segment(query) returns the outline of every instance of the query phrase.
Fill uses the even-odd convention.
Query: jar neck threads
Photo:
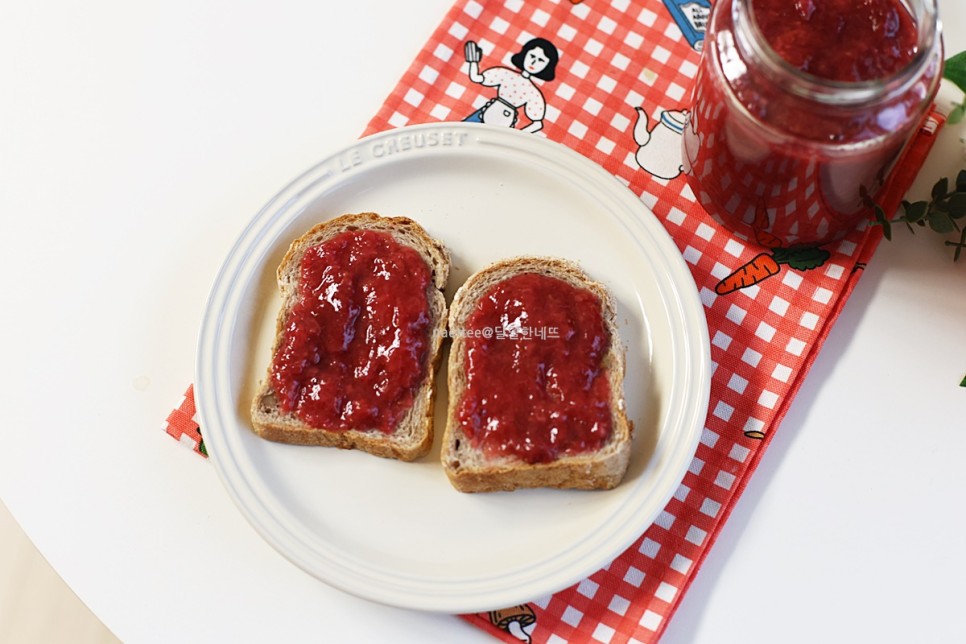
[[[822,78],[799,69],[781,57],[769,43],[755,18],[753,0],[733,0],[731,11],[734,33],[734,42],[743,60],[757,67],[757,71],[795,96],[827,106],[856,107],[889,99],[906,93],[919,81],[925,68],[942,57],[935,54],[941,46],[940,25],[936,8],[936,0],[904,0],[902,4],[909,13],[917,29],[916,51],[910,61],[895,73],[883,78],[863,81],[839,81]]]

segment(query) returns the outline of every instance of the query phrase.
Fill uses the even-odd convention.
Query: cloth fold
[[[637,542],[608,566],[570,588],[524,605],[463,617],[508,642],[657,641],[682,598],[775,433],[825,339],[881,238],[880,228],[871,225],[815,252],[805,261],[790,261],[788,249],[768,248],[737,238],[721,227],[699,206],[681,170],[681,130],[700,56],[701,37],[710,5],[707,1],[551,0],[460,0],[450,10],[368,126],[366,134],[411,124],[472,118],[490,126],[526,129],[571,147],[605,168],[637,194],[667,228],[690,268],[702,300],[710,329],[713,372],[709,412],[697,453],[674,497]],[[944,118],[933,113],[894,171],[883,209],[894,213],[926,156]],[[167,431],[203,453],[190,386],[183,403],[168,419]],[[768,267],[747,280],[729,279],[732,275],[757,261]],[[493,104],[509,113],[488,113]]]

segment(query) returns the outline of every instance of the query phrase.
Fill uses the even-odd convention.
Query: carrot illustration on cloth
[[[715,292],[721,296],[756,284],[780,272],[782,263],[794,269],[802,271],[822,266],[831,254],[823,248],[812,246],[802,246],[787,248],[774,248],[769,252],[762,252],[730,274],[721,280],[715,287]]]
[[[830,255],[828,251],[817,246],[798,246],[786,248],[781,247],[781,241],[767,230],[770,224],[765,203],[759,203],[752,226],[757,243],[770,250],[759,254],[723,279],[715,287],[715,292],[721,296],[756,284],[779,273],[781,269],[780,265],[785,264],[796,270],[804,271],[823,265]]]
[[[722,295],[756,284],[771,276],[776,274],[780,271],[780,267],[770,253],[761,253],[719,282],[715,287],[715,292]]]

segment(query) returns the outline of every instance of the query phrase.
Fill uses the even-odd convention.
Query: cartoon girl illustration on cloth
[[[557,48],[548,40],[541,38],[533,38],[523,45],[522,49],[511,57],[511,62],[519,71],[503,67],[492,67],[481,72],[479,68],[482,52],[476,42],[468,41],[465,46],[465,58],[469,65],[468,74],[471,81],[487,87],[497,87],[497,95],[463,121],[515,127],[519,119],[518,111],[521,106],[530,122],[522,131],[536,132],[542,129],[546,110],[546,102],[534,79],[549,81],[554,79],[559,56]]]

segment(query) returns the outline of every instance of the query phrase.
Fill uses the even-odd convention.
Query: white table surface
[[[4,304],[0,496],[44,555],[85,603],[125,642],[398,641],[484,641],[488,638],[455,617],[403,611],[347,596],[300,572],[267,545],[237,512],[210,465],[165,435],[162,422],[192,377],[197,334],[208,289],[225,254],[245,223],[273,194],[319,158],[355,139],[443,16],[451,0],[424,0],[417,4],[357,0],[336,4],[283,0],[261,4],[203,0],[8,3],[0,13],[0,260]],[[765,457],[667,631],[664,642],[966,642],[963,613],[966,517],[966,390],[957,386],[966,373],[966,259],[955,265],[936,234],[898,231],[893,243],[884,243],[860,282]],[[912,193],[925,196],[934,179],[962,168],[961,127],[946,129]],[[941,0],[948,53],[966,49],[966,10],[959,0]]]

